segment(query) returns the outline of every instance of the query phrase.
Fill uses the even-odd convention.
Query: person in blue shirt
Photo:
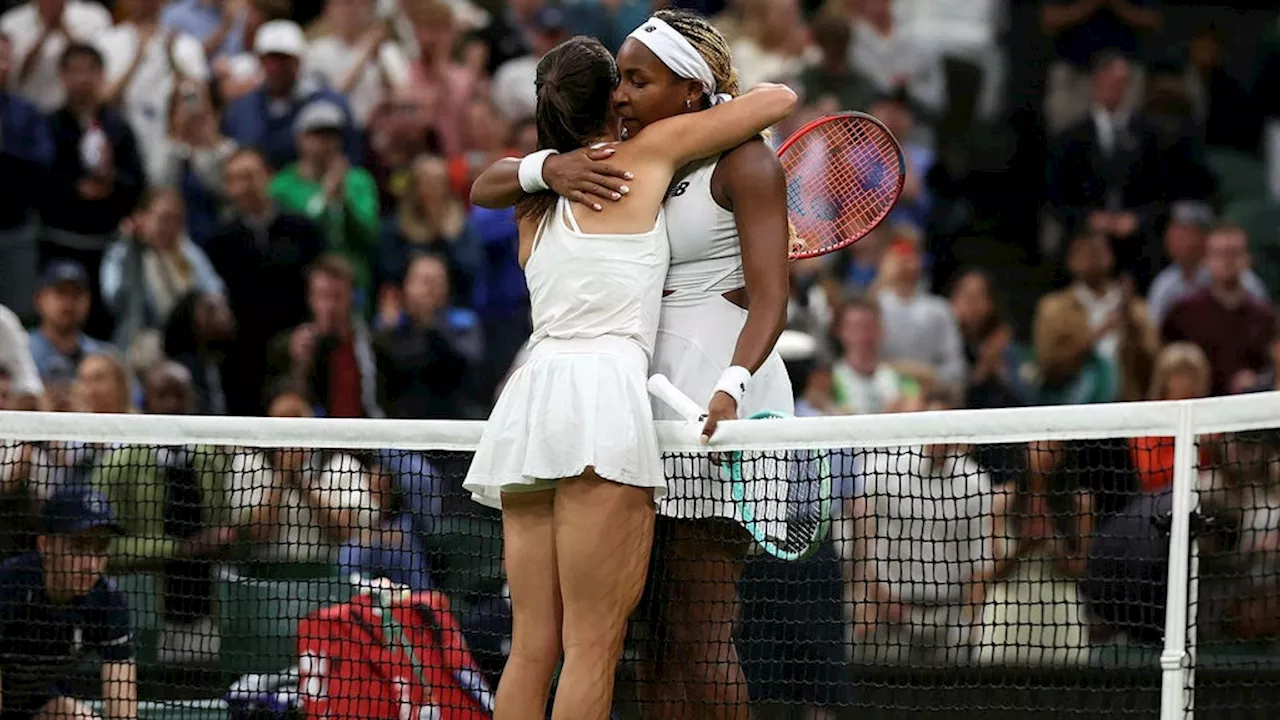
[[[314,102],[323,101],[338,105],[346,119],[343,134],[343,151],[351,165],[361,165],[360,136],[345,97],[325,85],[317,75],[305,72],[301,64],[308,46],[303,31],[297,24],[287,20],[275,20],[262,25],[255,34],[254,48],[265,78],[261,87],[237,99],[226,108],[222,120],[222,134],[242,146],[258,149],[271,167],[277,170],[296,161],[295,122],[302,109]]]
[[[64,490],[54,494],[45,504],[43,533],[37,538],[37,551],[15,556],[0,565],[0,720],[43,720],[99,717],[82,701],[69,696],[65,684],[84,656],[92,652],[101,658],[102,699],[107,718],[137,720],[136,667],[131,623],[126,597],[104,574],[111,537],[122,532],[105,497],[93,491]]]

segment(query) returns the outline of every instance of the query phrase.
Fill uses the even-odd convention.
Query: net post
[[[1191,518],[1196,509],[1196,442],[1194,405],[1180,401],[1177,408],[1178,420],[1174,443],[1174,465],[1165,628],[1163,650],[1160,656],[1162,675],[1160,720],[1192,720],[1194,713],[1194,676],[1195,662],[1194,629],[1189,622],[1191,602],[1198,589],[1198,579],[1194,571],[1197,560],[1191,536]]]

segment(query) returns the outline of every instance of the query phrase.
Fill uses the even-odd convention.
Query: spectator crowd
[[[531,330],[513,212],[469,205],[470,182],[493,161],[535,150],[533,71],[540,55],[573,34],[594,34],[614,50],[657,4],[641,0],[295,0],[26,0],[0,14],[0,409],[292,417],[483,419]],[[821,113],[856,110],[878,116],[901,142],[908,171],[901,201],[884,225],[845,251],[793,264],[789,328],[778,345],[791,371],[800,416],[1184,399],[1280,389],[1280,333],[1272,300],[1280,291],[1280,189],[1266,186],[1267,155],[1280,168],[1280,34],[1276,13],[1245,49],[1221,23],[1166,30],[1172,10],[1150,0],[731,0],[694,2],[728,37],[743,87],[771,80],[794,85],[804,105],[776,134],[779,138]],[[852,645],[904,659],[953,659],[955,648],[1038,647],[1050,661],[1117,634],[1150,641],[1164,613],[1133,618],[1108,577],[1127,575],[1114,556],[1150,561],[1133,541],[1120,551],[1090,537],[1144,537],[1173,480],[1171,438],[1128,438],[1115,441],[973,448],[947,445],[857,455],[841,504],[833,562],[842,563]],[[38,534],[36,507],[66,486],[90,486],[110,501],[124,526],[111,551],[118,572],[162,571],[170,588],[161,647],[175,663],[216,655],[209,565],[247,541],[246,573],[286,564],[393,569],[404,584],[429,586],[431,567],[418,541],[440,517],[441,474],[415,454],[192,450],[50,443],[2,446],[2,516]],[[1249,586],[1227,592],[1232,637],[1276,637],[1280,576],[1270,574],[1280,535],[1272,479],[1280,451],[1273,438],[1226,438],[1202,449],[1203,486],[1248,537],[1221,545]],[[956,545],[935,561],[911,557],[926,536]],[[947,510],[921,525],[904,496]],[[1014,38],[1015,25],[1053,52],[1038,58]],[[31,536],[3,531],[6,553],[31,549]],[[1247,75],[1229,62],[1235,53],[1257,58]],[[1037,601],[1052,606],[1036,621],[1020,614]],[[1051,588],[1051,601],[1027,599],[1030,585]],[[1018,84],[1027,64],[1037,69],[1030,88]]]

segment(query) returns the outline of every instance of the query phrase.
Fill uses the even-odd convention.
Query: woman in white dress
[[[719,421],[766,410],[793,411],[792,385],[774,345],[784,326],[789,287],[787,206],[784,174],[774,152],[756,137],[719,155],[681,169],[664,202],[671,248],[671,265],[665,286],[652,370],[666,374],[685,395],[708,405],[709,417],[703,434],[711,435]],[[651,647],[644,654],[640,685],[646,718],[748,718],[747,686],[732,638],[740,616],[739,584],[749,545],[748,535],[733,521],[735,507],[724,496],[724,484],[706,464],[667,459],[668,496],[661,503],[647,609]],[[628,135],[665,119],[700,113],[739,91],[726,39],[705,18],[679,10],[660,10],[627,39],[617,55],[621,79],[614,106]],[[604,213],[622,196],[630,161],[607,147],[557,155],[547,159],[540,177],[559,195]],[[509,207],[523,195],[516,168],[528,160],[503,160],[486,170],[472,188],[472,201],[486,207]],[[675,419],[660,403],[653,411],[658,418]]]
[[[646,385],[657,335],[663,283],[670,258],[663,201],[673,173],[687,162],[728,150],[788,115],[796,95],[784,87],[769,85],[708,113],[671,118],[616,146],[616,156],[631,168],[630,200],[593,213],[549,192],[532,193],[517,204],[521,256],[530,290],[533,324],[529,359],[507,382],[484,432],[465,483],[477,501],[503,509],[505,561],[513,609],[512,649],[494,702],[498,720],[543,717],[551,678],[564,652],[553,718],[606,719],[611,707],[613,680],[629,617],[640,598],[653,539],[654,500],[666,487]],[[613,59],[598,41],[580,37],[561,44],[539,61],[537,125],[542,152],[526,160],[520,178],[533,191],[548,151],[567,151],[619,138],[609,99],[619,79]]]

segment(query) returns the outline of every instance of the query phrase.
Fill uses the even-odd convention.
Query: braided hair
[[[537,95],[535,118],[539,148],[567,152],[583,147],[586,143],[602,134],[605,128],[613,90],[617,86],[619,76],[614,58],[598,40],[584,36],[577,36],[560,44],[544,55],[537,65],[535,84]],[[516,206],[517,219],[540,218],[554,207],[558,197],[550,190],[522,197]]]
[[[729,43],[721,32],[706,18],[690,11],[678,9],[660,9],[652,15],[663,20],[693,45],[711,69],[716,85],[716,92],[736,97],[741,94],[737,71],[733,64]],[[794,225],[788,221],[788,243],[791,248],[801,246]],[[704,109],[710,105],[710,97],[703,96]],[[770,132],[766,130],[761,136],[767,140]]]

